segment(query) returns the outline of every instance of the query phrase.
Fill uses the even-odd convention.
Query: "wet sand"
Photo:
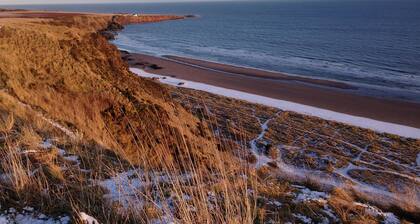
[[[176,56],[172,56],[168,55],[163,57],[166,58],[171,59],[176,61],[211,69],[217,70],[219,72],[231,73],[241,75],[266,79],[278,80],[303,82],[308,84],[312,84],[324,86],[345,89],[358,89],[355,87],[345,83],[326,80],[314,79],[305,77],[293,76],[287,75],[282,73],[267,71],[251,68],[246,68],[232,65],[228,65],[219,63],[188,58]]]
[[[140,54],[129,53],[122,51],[122,57],[129,63],[130,67],[134,67],[144,69],[151,73],[168,76],[173,76],[178,78],[245,92],[321,108],[357,116],[419,128],[420,128],[420,104],[409,102],[376,98],[368,96],[362,96],[354,94],[348,92],[348,89],[355,88],[343,83],[290,76],[284,74],[257,70],[192,59],[169,56],[166,58]]]

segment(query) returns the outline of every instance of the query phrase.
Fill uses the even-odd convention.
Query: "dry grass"
[[[255,195],[248,192],[254,183],[252,179],[243,179],[249,171],[241,166],[231,154],[215,149],[212,151],[206,151],[206,161],[196,157],[194,153],[198,146],[190,144],[184,139],[181,146],[175,146],[178,156],[174,159],[166,159],[172,155],[162,150],[155,150],[155,159],[150,160],[144,157],[140,166],[135,165],[124,159],[125,155],[118,155],[96,144],[90,144],[83,140],[76,142],[58,132],[46,133],[42,130],[27,126],[27,120],[18,118],[17,123],[24,126],[12,125],[5,129],[11,135],[2,134],[4,145],[1,150],[2,161],[0,172],[8,175],[8,180],[2,183],[7,190],[1,194],[2,205],[20,208],[28,204],[48,214],[77,214],[82,211],[93,215],[105,223],[130,223],[147,222],[153,219],[162,219],[170,215],[181,223],[251,223],[255,218]],[[169,178],[166,182],[154,183],[156,176],[151,175],[147,177],[150,186],[139,188],[130,198],[130,204],[145,204],[140,208],[135,206],[121,210],[118,205],[104,199],[105,191],[99,187],[95,187],[88,183],[97,183],[104,179],[127,170],[137,170],[140,169],[152,173],[158,172]],[[47,149],[40,147],[41,142],[47,139],[62,139],[58,141],[52,143],[78,156],[81,164],[78,166],[65,160],[55,147]],[[214,202],[209,204],[209,191],[214,195]],[[161,163],[160,169],[156,170],[156,163]],[[186,174],[191,177],[187,180],[183,179]],[[210,160],[215,161],[210,165],[206,163]],[[82,168],[90,171],[85,173],[81,171]],[[190,199],[184,200],[187,195]]]
[[[232,223],[299,222],[296,214],[305,215],[315,221],[322,221],[326,205],[330,206],[342,223],[375,223],[381,219],[372,216],[354,202],[360,199],[361,195],[349,195],[347,191],[335,189],[325,205],[312,201],[294,202],[300,186],[293,186],[290,180],[278,178],[276,171],[283,162],[308,169],[328,170],[330,174],[349,163],[358,150],[344,141],[360,147],[370,145],[369,151],[378,155],[385,155],[387,149],[399,156],[398,148],[409,156],[397,160],[408,165],[420,144],[417,140],[403,139],[302,115],[194,91],[169,89],[151,81],[138,78],[129,73],[117,49],[94,31],[106,25],[107,17],[75,17],[74,18],[33,20],[0,20],[3,25],[0,35],[0,61],[0,154],[2,159],[0,169],[0,202],[3,209],[30,206],[50,216],[69,215],[75,223],[80,222],[80,211],[90,214],[103,223],[149,223],[155,220],[167,221],[172,220],[178,223]],[[264,140],[257,144],[266,146],[262,152],[273,160],[269,165],[254,170],[255,157],[249,152],[249,141],[260,133],[260,123],[273,118]],[[312,177],[304,184],[314,189],[323,188]],[[369,158],[381,166],[384,162],[374,156],[359,156],[367,163]],[[325,164],[316,157],[333,156],[335,162]],[[102,184],[113,179],[116,191],[110,191]],[[384,164],[391,170],[400,172],[400,167]],[[287,150],[277,145],[294,146]]]

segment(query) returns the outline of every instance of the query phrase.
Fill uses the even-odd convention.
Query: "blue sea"
[[[420,0],[362,0],[358,1],[342,0],[281,0],[279,1],[255,1],[155,3],[71,5],[52,5],[18,6],[22,8],[57,10],[126,13],[148,13],[193,14],[198,18],[150,24],[127,26],[114,43],[120,48],[132,51],[157,55],[176,55],[282,72],[296,75],[347,82],[360,88],[355,93],[420,102]]]

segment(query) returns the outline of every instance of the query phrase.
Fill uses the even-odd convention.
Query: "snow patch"
[[[86,224],[99,224],[99,223],[96,219],[91,216],[90,216],[83,212],[82,211],[79,215],[82,222],[84,222]]]
[[[336,121],[360,127],[374,130],[380,132],[384,132],[407,137],[420,139],[420,129],[412,127],[386,122],[376,120],[332,111],[315,107],[305,105],[271,98],[234,90],[224,88],[201,83],[195,82],[148,73],[143,70],[135,68],[130,68],[130,71],[142,77],[158,79],[161,83],[177,86],[180,82],[185,84],[181,86],[192,89],[204,91],[211,93],[242,100],[278,108],[278,109],[292,111],[307,115],[319,117],[323,119]]]
[[[301,221],[306,224],[310,224],[313,223],[311,218],[308,217],[300,214],[293,214],[293,216]]]
[[[142,208],[143,204],[141,199],[138,195],[138,191],[143,188],[147,183],[138,177],[144,173],[135,170],[131,170],[126,172],[120,173],[109,179],[104,180],[99,183],[99,185],[106,189],[109,192],[103,196],[107,199],[112,202],[118,202],[122,207],[126,209],[130,208]]]
[[[383,218],[384,219],[383,222],[385,224],[400,224],[400,220],[392,213],[388,212],[389,213],[383,212],[377,208],[369,205],[356,202],[354,204],[361,207],[365,208],[367,213],[373,216],[378,217],[378,216]]]
[[[329,198],[329,195],[324,192],[313,191],[307,188],[302,188],[299,193],[294,200],[294,202],[301,202],[314,201],[318,201],[322,203],[324,203],[327,201],[325,200]]]
[[[45,149],[49,149],[53,147],[53,146],[50,139],[46,139],[48,140],[43,141],[40,145],[41,148]]]
[[[55,218],[49,217],[41,213],[36,212],[32,207],[25,207],[21,212],[17,212],[17,210],[13,208],[8,209],[7,211],[1,212],[0,213],[0,224],[6,224],[10,223],[21,224],[66,224],[70,223],[71,218],[68,216],[62,216]]]
[[[420,167],[420,151],[417,155],[416,160],[417,167]]]
[[[98,185],[106,189],[108,193],[103,196],[111,202],[116,202],[120,204],[123,209],[137,210],[142,208],[145,203],[144,194],[142,190],[146,187],[152,186],[159,183],[166,183],[170,184],[177,181],[167,175],[157,172],[147,173],[139,169],[134,170],[130,170],[125,172],[119,173],[108,179],[99,182]],[[178,178],[174,178],[182,181],[186,181],[191,179],[191,175],[187,174],[181,174]],[[156,200],[153,202],[157,204]],[[164,207],[163,205],[158,207]]]
[[[263,123],[262,124],[261,119],[256,116],[255,117],[258,121],[261,127],[261,131],[259,135],[254,139],[249,142],[251,149],[251,150],[253,154],[256,158],[256,167],[258,168],[263,166],[272,161],[273,160],[264,155],[258,147],[257,145],[260,140],[264,139],[264,137],[266,134],[269,128],[268,125],[279,113],[278,111],[272,118],[268,119]]]

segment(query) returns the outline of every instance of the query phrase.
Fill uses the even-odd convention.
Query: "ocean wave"
[[[121,49],[125,49],[129,51],[147,53],[152,55],[159,56],[167,54],[177,54],[178,52],[179,51],[174,51],[169,48],[158,46],[153,46],[149,44],[146,44],[146,41],[140,41],[133,39],[126,35],[120,34],[119,34],[117,38],[112,43],[116,45]]]
[[[325,72],[332,73],[331,78],[335,77],[336,79],[345,78],[341,81],[371,81],[367,84],[376,85],[387,85],[390,87],[402,87],[417,91],[420,91],[420,74],[417,74],[399,69],[383,66],[380,68],[375,67],[375,65],[367,66],[361,66],[351,62],[347,62],[343,63],[335,61],[330,61],[323,59],[318,59],[311,57],[283,56],[275,56],[265,53],[239,49],[230,49],[215,47],[192,46],[188,46],[187,49],[197,53],[204,53],[214,57],[228,57],[238,59],[239,62],[246,61],[246,65],[252,67],[253,64],[261,64],[270,65],[274,67],[292,67],[297,69],[305,69],[311,71]]]

